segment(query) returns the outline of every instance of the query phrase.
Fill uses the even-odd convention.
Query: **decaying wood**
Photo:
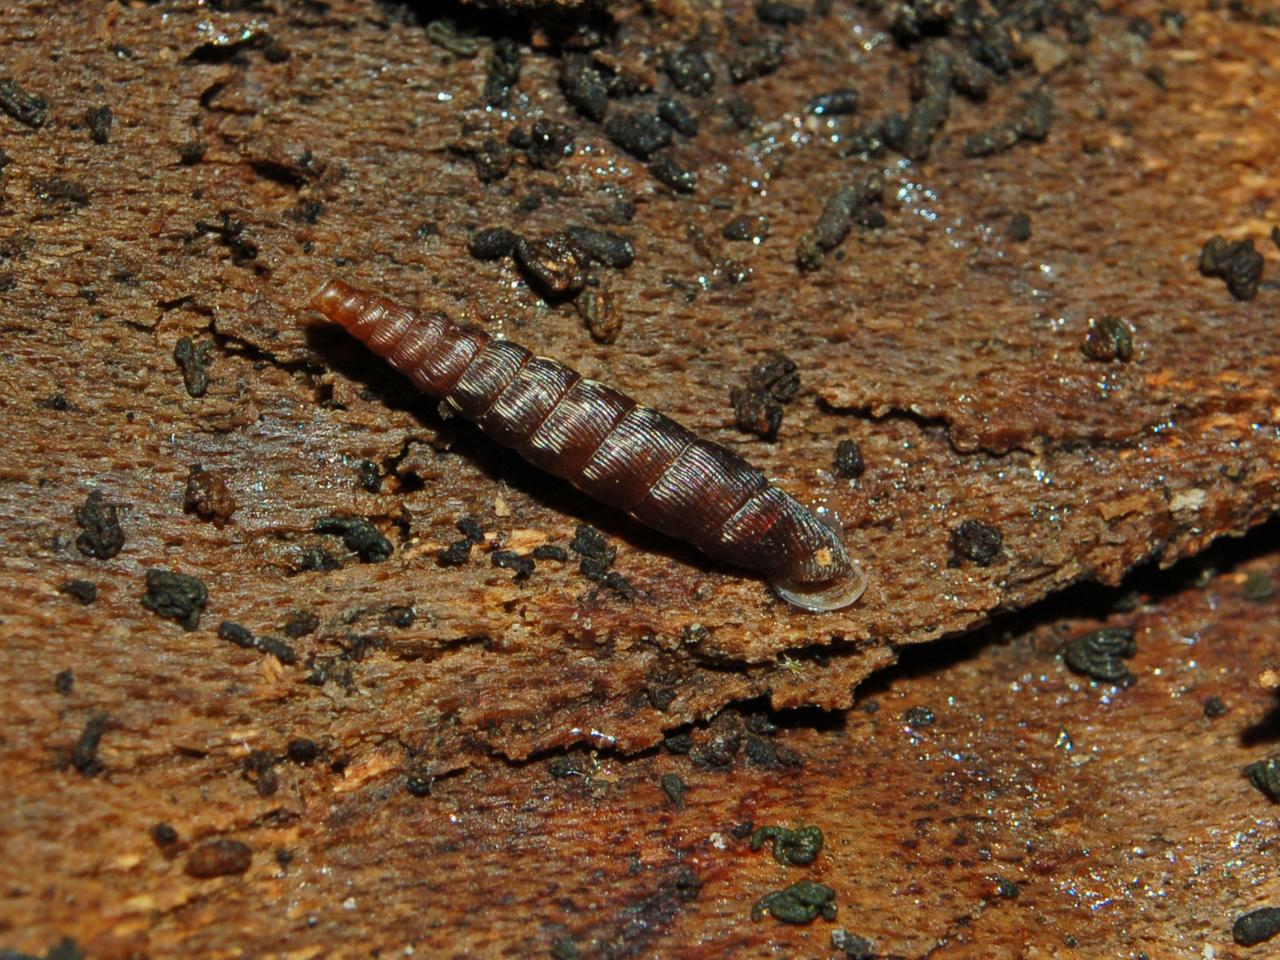
[[[619,5],[597,60],[642,89],[608,109],[652,111],[664,52],[702,36],[720,78],[711,95],[685,98],[701,128],[669,149],[699,179],[693,194],[676,194],[566,102],[558,81],[564,57],[583,56],[562,20],[495,19],[486,26],[518,38],[522,68],[506,111],[484,103],[489,37],[473,57],[420,16],[373,4],[107,6],[90,12],[32,1],[0,9],[4,75],[45,111],[10,97],[0,120],[3,459],[0,463],[0,609],[6,628],[4,779],[17,801],[0,824],[10,846],[4,936],[39,952],[63,933],[123,955],[135,947],[227,949],[252,900],[293,902],[294,938],[265,923],[251,935],[257,953],[299,944],[315,909],[325,931],[347,918],[337,886],[380,877],[363,931],[395,928],[445,861],[425,834],[450,801],[417,802],[402,784],[457,772],[443,795],[487,811],[470,842],[498,853],[466,876],[516,869],[518,834],[547,862],[568,862],[574,848],[544,846],[554,831],[609,827],[590,789],[543,814],[520,759],[575,744],[602,749],[621,782],[640,784],[665,769],[654,756],[619,760],[738,700],[843,709],[859,684],[907,645],[964,632],[1085,578],[1112,583],[1148,557],[1167,564],[1270,517],[1279,497],[1275,286],[1241,302],[1195,267],[1209,237],[1255,238],[1275,272],[1266,211],[1275,193],[1277,88],[1263,79],[1280,57],[1276,28],[1227,12],[1192,11],[1178,24],[1139,3],[1092,17],[1093,39],[1074,46],[1053,29],[983,104],[952,95],[949,116],[921,164],[843,155],[858,123],[911,108],[907,77],[922,48],[884,35],[887,14],[842,3],[791,28],[759,24],[747,3],[692,18],[687,4]],[[307,294],[332,275],[483,325],[621,388],[745,456],[800,500],[837,509],[872,582],[851,610],[816,617],[783,607],[763,586],[592,504],[435,410],[343,336],[308,324]],[[574,302],[545,300],[512,258],[479,262],[467,250],[476,229],[503,225],[536,240],[572,224],[618,231],[636,246],[627,270],[592,267],[590,293],[610,302],[620,325],[611,343],[593,341]],[[697,843],[681,833],[631,881],[619,846],[601,883],[671,943],[783,935],[742,924],[742,907],[685,909],[675,870]],[[549,941],[543,918],[611,955],[631,954],[622,908],[595,931],[531,906],[583,881],[551,870],[505,919],[528,930],[483,923],[480,902],[452,932],[416,931],[483,952]],[[794,361],[802,381],[773,443],[734,429],[728,389],[777,351]],[[816,264],[796,262],[832,194],[875,173],[884,177],[883,229],[857,227]],[[579,556],[541,561],[526,580],[490,563],[494,551],[569,545],[583,523],[604,532],[623,586],[579,573]],[[963,141],[1017,108],[1044,83],[1055,115],[1047,140],[981,159],[964,156]],[[506,176],[482,182],[477,157],[540,118],[570,126],[575,152],[542,170],[516,149]],[[244,885],[176,877],[195,837],[250,841],[255,857]],[[154,568],[200,577],[209,600],[190,632],[139,603]],[[324,758],[264,798],[245,756],[276,755],[291,736],[321,743]],[[124,546],[86,556],[75,517],[93,490],[118,511]],[[732,85],[723,58],[759,37],[784,44],[776,73]],[[1133,330],[1134,358],[1101,363],[1083,351],[1091,322],[1111,314]],[[885,779],[869,767],[803,781],[812,792],[776,816]],[[845,84],[859,88],[859,115],[828,120],[804,113],[811,97]],[[979,563],[954,544],[965,520],[1000,531],[1001,548]],[[722,239],[721,228],[741,215],[768,217],[769,235],[759,245]],[[460,566],[437,562],[467,516],[485,531]],[[366,519],[393,550],[363,554],[333,531]],[[857,440],[867,471],[854,480],[833,470],[837,442]],[[328,864],[325,907],[299,906],[296,883]],[[159,820],[179,825],[182,846],[167,859],[145,834]],[[276,878],[264,852],[280,845],[305,864]],[[224,620],[271,640],[241,646],[217,635]],[[898,941],[905,956],[946,935],[937,914],[927,934]],[[1063,824],[1089,823],[1095,811],[1054,809]],[[101,746],[73,750],[94,716]],[[463,34],[486,23],[450,6]],[[743,779],[713,802],[717,824]],[[1030,237],[1007,230],[1016,213],[1030,218]],[[978,888],[947,917],[972,916]],[[1110,769],[1096,784],[1127,785]]]

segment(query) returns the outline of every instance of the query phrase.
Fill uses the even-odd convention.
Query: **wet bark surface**
[[[921,890],[960,890],[961,903],[923,896],[917,934],[884,912],[907,881],[854,856],[869,833],[897,852],[912,838],[912,793],[878,794],[879,832],[851,800],[915,748],[898,723],[860,713],[859,684],[921,640],[972,651],[958,636],[1085,579],[1113,584],[1146,559],[1167,564],[1267,520],[1280,496],[1275,404],[1279,315],[1270,232],[1274,177],[1277,36],[1264,13],[1049,7],[978,99],[971,28],[943,18],[914,36],[903,10],[835,3],[827,13],[669,3],[566,13],[574,4],[507,5],[505,13],[368,4],[108,7],[84,16],[58,4],[23,3],[0,10],[4,71],[0,200],[4,435],[0,482],[0,606],[7,636],[3,761],[14,796],[5,937],[37,953],[68,935],[104,954],[255,943],[253,951],[342,942],[536,953],[565,937],[588,955],[632,955],[701,942],[709,955],[776,943],[821,953],[830,931],[748,921],[767,856],[711,843],[750,795],[781,821],[838,806],[846,853],[819,872],[859,918],[888,955],[918,956],[989,923],[989,943],[1059,943],[1026,930],[1028,899],[990,910],[974,852],[916,866]],[[760,582],[589,502],[452,418],[306,309],[309,292],[332,275],[485,327],[619,388],[745,456],[802,501],[838,511],[871,582],[859,605],[820,617],[787,608]],[[1241,731],[1232,714],[1186,747],[1186,767],[1148,765],[1145,727],[1113,716],[1126,703],[1192,710],[1140,683],[1111,701],[1054,673],[1087,725],[1120,725],[1115,763],[1074,765],[1069,750],[1022,756],[1026,730],[1066,722],[1060,715],[1016,719],[1035,697],[1011,695],[1000,722],[972,731],[1005,783],[1002,843],[1023,844],[1014,882],[1040,884],[1035,931],[1065,925],[1081,901],[1058,882],[1084,869],[1072,833],[1096,827],[1103,798],[1167,783],[1167,822],[1192,830],[1194,777],[1240,759],[1221,745]],[[702,767],[652,751],[674,730],[710,731],[740,704],[854,710],[776,733],[806,765]],[[471,238],[490,226],[545,240],[577,224],[629,238],[634,262],[591,265],[583,293],[548,298],[547,277],[512,258],[476,259]],[[1033,629],[1008,646],[871,683],[938,702],[962,677],[1062,667]],[[793,361],[801,381],[771,441],[736,428],[729,392],[776,351]],[[1170,882],[1155,914],[1117,906],[1107,948],[1139,914],[1153,936],[1213,936],[1222,917]],[[1251,301],[1196,268],[1212,236],[1256,240],[1267,266]],[[1246,677],[1258,638],[1244,613],[1223,619],[1221,668]],[[616,550],[609,581],[580,570],[582,524]],[[846,86],[858,90],[854,115],[807,112],[814,98]],[[243,920],[252,901],[289,904],[290,930]],[[908,129],[900,149],[868,147],[868,130],[898,116]],[[689,784],[687,810],[673,815],[655,779],[670,771]],[[643,160],[654,126],[626,122],[660,112],[672,143]],[[1089,802],[1026,765],[1063,763]],[[1135,857],[1115,843],[1105,865],[1117,889]],[[543,762],[596,756],[548,787]],[[461,884],[434,913],[422,901],[443,875]],[[1157,602],[1158,616],[1187,617],[1195,592]],[[842,440],[857,441],[863,472],[836,468]],[[505,551],[537,560],[531,576],[492,563]],[[252,853],[216,846],[183,867],[202,839],[244,841]],[[593,879],[603,911],[566,909]],[[1213,910],[1243,899],[1247,879],[1233,874]],[[291,739],[314,742],[312,760],[281,760]],[[179,839],[158,847],[149,831],[163,821]],[[1046,132],[1025,117],[1052,98]]]

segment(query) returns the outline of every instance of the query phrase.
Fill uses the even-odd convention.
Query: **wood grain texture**
[[[423,19],[374,3],[74,7],[26,1],[0,6],[4,71],[48,106],[41,127],[1,114],[0,229],[0,610],[5,632],[0,824],[6,851],[0,945],[41,953],[71,935],[99,956],[402,946],[401,932],[486,953],[547,949],[556,923],[589,955],[770,940],[820,953],[824,928],[742,927],[742,908],[786,875],[753,858],[751,882],[683,900],[677,870],[712,849],[710,835],[738,818],[734,789],[780,800],[762,818],[850,810],[838,889],[845,922],[867,836],[884,840],[876,865],[952,842],[937,827],[912,849],[916,803],[957,810],[945,785],[995,768],[1002,848],[1055,895],[1045,921],[981,907],[986,943],[1058,950],[1063,929],[1088,946],[1091,917],[1116,918],[1097,955],[1177,941],[1214,946],[1222,912],[1274,900],[1258,846],[1227,880],[1214,835],[1254,816],[1256,798],[1224,771],[1266,749],[1240,736],[1267,704],[1242,685],[1257,669],[1247,615],[1216,637],[1209,675],[1190,665],[1180,638],[1211,629],[1213,612],[1196,606],[1152,633],[1185,684],[1208,684],[1243,711],[1207,737],[1173,679],[1143,686],[1115,709],[1030,655],[994,663],[973,695],[941,673],[920,701],[984,703],[1026,674],[1048,686],[1007,701],[1008,724],[969,733],[1000,764],[963,766],[964,736],[925,762],[894,721],[857,748],[900,764],[849,762],[847,738],[812,753],[813,794],[785,803],[802,781],[682,775],[713,812],[674,838],[624,835],[618,810],[658,819],[657,758],[623,759],[735,702],[847,709],[864,681],[912,645],[962,633],[1086,578],[1113,582],[1150,557],[1168,563],[1273,516],[1277,499],[1275,250],[1264,245],[1275,184],[1277,36],[1247,16],[1189,6],[1175,34],[1147,3],[1109,9],[1083,47],[1051,31],[1047,78],[1024,66],[981,105],[957,98],[925,164],[844,157],[849,129],[803,111],[853,61],[866,117],[910,109],[906,79],[919,52],[886,39],[879,15],[837,1],[830,18],[774,30],[785,55],[777,72],[734,86],[724,60],[756,26],[748,3],[706,20],[716,88],[689,101],[702,122],[672,155],[699,175],[695,193],[676,195],[564,100],[553,27],[518,23],[522,70],[507,112],[486,106],[487,51],[463,57],[431,41]],[[763,591],[545,478],[431,405],[344,338],[304,330],[302,307],[319,281],[338,271],[422,310],[439,310],[574,364],[745,457],[802,500],[838,509],[874,580],[863,603],[818,630]],[[593,341],[572,302],[547,303],[514,261],[477,262],[466,250],[475,228],[500,224],[541,239],[572,223],[608,224],[636,245],[626,271],[591,269],[622,321],[612,344]],[[984,867],[911,860],[856,919],[887,950],[922,956],[988,901]],[[684,2],[616,7],[612,61],[659,86],[617,106],[637,111],[669,92],[653,53],[697,37]],[[798,272],[795,251],[836,189],[873,170],[886,178],[883,230],[855,229],[816,271]],[[726,393],[774,350],[796,362],[802,385],[773,444],[736,431]],[[1057,116],[1046,141],[976,161],[960,145],[1046,79]],[[533,765],[575,744],[643,794],[551,803]],[[1254,302],[1238,302],[1194,267],[1211,235],[1257,238],[1269,270]],[[601,529],[632,599],[560,560],[542,560],[523,581],[491,560],[570,544],[582,523]],[[556,164],[519,149],[505,179],[479,180],[476,153],[540,119],[571,126],[576,150]],[[209,596],[196,630],[158,617],[140,603],[150,568],[200,576]],[[1123,738],[1106,763],[1026,752],[1023,729],[1056,734],[1081,718]],[[83,555],[75,516],[93,490],[118,507],[124,546],[107,560]],[[1122,315],[1135,328],[1135,361],[1099,365],[1081,352],[1090,317]],[[194,842],[246,842],[253,854],[245,875],[198,880],[185,871]],[[971,518],[999,528],[1004,546],[990,566],[953,562],[952,531]],[[195,466],[223,483],[233,510],[220,526],[183,507]],[[423,912],[424,891],[475,857],[453,913]],[[393,551],[371,563],[328,523],[366,519]],[[938,892],[916,935],[882,919],[920,891]],[[615,905],[570,916],[550,904],[594,881]],[[1087,873],[1101,862],[1119,907],[1080,910]],[[1205,854],[1160,868],[1145,853],[1176,833]],[[484,529],[460,566],[438,564],[466,516]],[[831,469],[836,443],[856,438],[868,470],[854,481]],[[738,215],[769,218],[761,243],[723,241],[720,230]],[[311,738],[323,752],[309,768],[275,762],[293,738]],[[240,645],[216,633],[225,619],[281,644]],[[161,820],[176,825],[182,844],[166,856],[148,833]],[[86,118],[105,105],[115,117],[104,144]],[[59,589],[73,579],[97,586],[88,606]],[[1138,871],[1158,893],[1138,902],[1124,885]],[[1138,814],[1169,828],[1134,845]],[[437,783],[428,804],[404,790],[411,777]],[[1031,218],[1027,240],[1006,233],[1016,212]],[[281,847],[300,865],[293,875],[272,865]],[[986,796],[965,815],[989,825]],[[96,755],[76,745],[101,725]],[[626,940],[633,918],[655,938]]]

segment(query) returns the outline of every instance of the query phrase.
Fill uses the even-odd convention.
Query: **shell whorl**
[[[762,472],[725,447],[695,436],[680,424],[611,387],[586,378],[557,360],[535,356],[523,347],[437,313],[423,313],[333,279],[313,294],[312,308],[343,327],[406,376],[424,393],[443,402],[499,443],[512,448],[537,467],[565,479],[585,493],[695,547],[712,558],[766,574],[777,594],[797,607],[818,611],[837,609],[857,601],[867,583],[859,566],[847,553],[838,523],[815,514],[769,482]]]

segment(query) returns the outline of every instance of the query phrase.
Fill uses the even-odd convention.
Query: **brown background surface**
[[[1138,685],[1119,693],[1065,673],[1060,644],[1115,598],[1086,590],[965,641],[954,637],[1088,577],[1114,583],[1144,559],[1170,562],[1265,520],[1279,496],[1275,286],[1243,304],[1194,269],[1209,236],[1256,239],[1272,274],[1280,31],[1250,12],[1193,10],[1177,31],[1140,3],[1094,15],[1087,45],[1041,33],[1066,60],[1044,78],[1022,65],[980,105],[958,97],[927,163],[843,157],[848,132],[859,120],[909,108],[909,69],[920,51],[885,36],[886,14],[836,1],[831,14],[785,30],[756,24],[748,5],[618,4],[606,55],[666,95],[659,54],[702,32],[722,79],[694,108],[702,127],[673,150],[700,178],[693,196],[675,196],[562,100],[555,22],[480,17],[522,39],[523,72],[508,113],[484,107],[486,38],[470,60],[429,41],[431,13],[371,4],[70,6],[23,2],[0,10],[4,73],[50,104],[39,130],[0,115],[3,457],[0,463],[0,609],[6,639],[0,833],[4,838],[3,945],[38,953],[71,936],[91,955],[400,953],[540,955],[567,937],[583,955],[824,955],[832,926],[750,922],[750,902],[793,879],[817,875],[837,889],[840,921],[889,956],[1230,956],[1230,916],[1280,895],[1268,839],[1275,814],[1237,770],[1275,747],[1256,673],[1274,643],[1274,607],[1240,599],[1248,570],[1274,573],[1274,524],[1223,560],[1228,572],[1181,593],[1151,572],[1153,597],[1117,616],[1139,631]],[[872,579],[856,608],[819,618],[785,608],[760,584],[587,503],[425,402],[333,331],[306,326],[306,293],[331,274],[488,326],[623,389],[745,455],[800,498],[837,508]],[[616,343],[592,342],[572,304],[543,303],[510,262],[478,263],[465,250],[474,227],[502,224],[534,237],[608,215],[621,197],[635,202],[633,267],[595,274],[624,319]],[[511,547],[567,543],[580,522],[604,530],[638,596],[629,602],[553,561],[518,583],[477,550],[462,568],[434,562],[464,514]],[[656,747],[670,730],[712,737],[725,704],[775,714],[804,767],[699,768]],[[834,189],[874,169],[886,174],[885,229],[855,232],[815,273],[797,272],[794,250]],[[771,349],[795,359],[804,384],[773,444],[735,431],[726,389]],[[575,153],[549,172],[517,160],[505,180],[481,184],[466,150],[543,116],[575,128]],[[962,138],[995,122],[1041,81],[1054,92],[1056,117],[1047,141],[981,160],[963,157]],[[822,825],[829,848],[814,868],[785,870],[728,834],[742,820]],[[199,628],[188,633],[138,604],[152,566],[201,576],[211,596]],[[92,489],[121,504],[126,547],[109,561],[79,554],[73,513]],[[271,636],[300,610],[319,617],[291,666],[217,638],[223,618]],[[311,527],[330,515],[368,517],[396,544],[388,561],[366,565]],[[741,33],[781,38],[786,58],[776,74],[732,87],[720,59]],[[223,528],[182,512],[186,474],[196,462],[225,476],[238,508]],[[199,881],[182,872],[191,848],[210,838],[238,838],[254,851],[247,875]],[[1120,314],[1136,329],[1134,362],[1098,365],[1080,352],[1090,317]],[[1005,548],[992,566],[951,565],[951,529],[970,517],[998,526]],[[269,797],[241,774],[252,750],[278,755],[293,736],[319,742],[322,758],[304,767],[281,762]],[[210,344],[208,393],[189,397],[172,351],[183,335]],[[859,117],[820,122],[802,112],[809,97],[847,82],[863,94]],[[93,777],[66,762],[87,719],[109,717]],[[756,247],[721,240],[722,224],[741,213],[769,216],[771,236]],[[832,474],[834,447],[855,437],[869,468],[856,482]],[[950,636],[862,692],[854,688],[908,644]],[[584,774],[551,779],[544,762],[566,748],[589,759]],[[665,771],[686,777],[689,805],[677,813],[655,784]],[[196,224],[239,220],[253,258]],[[84,111],[108,105],[115,119],[108,144],[90,139]],[[56,589],[73,576],[97,583],[99,600],[83,608]],[[918,702],[935,708],[935,726],[907,732],[901,712]],[[180,845],[165,856],[147,833],[157,821],[175,825]],[[758,120],[742,131],[723,108],[740,94]],[[345,562],[333,572],[300,569],[317,547]],[[438,777],[425,799],[405,792],[405,776]],[[376,494],[356,482],[365,459],[383,474]],[[1029,241],[1008,237],[1013,212],[1031,217]],[[995,898],[995,875],[1021,885],[1016,901]],[[1201,716],[1210,693],[1231,705],[1224,718]],[[396,605],[416,610],[408,628],[385,622]],[[73,690],[55,693],[54,675],[70,668]],[[610,107],[652,109],[652,93]]]

